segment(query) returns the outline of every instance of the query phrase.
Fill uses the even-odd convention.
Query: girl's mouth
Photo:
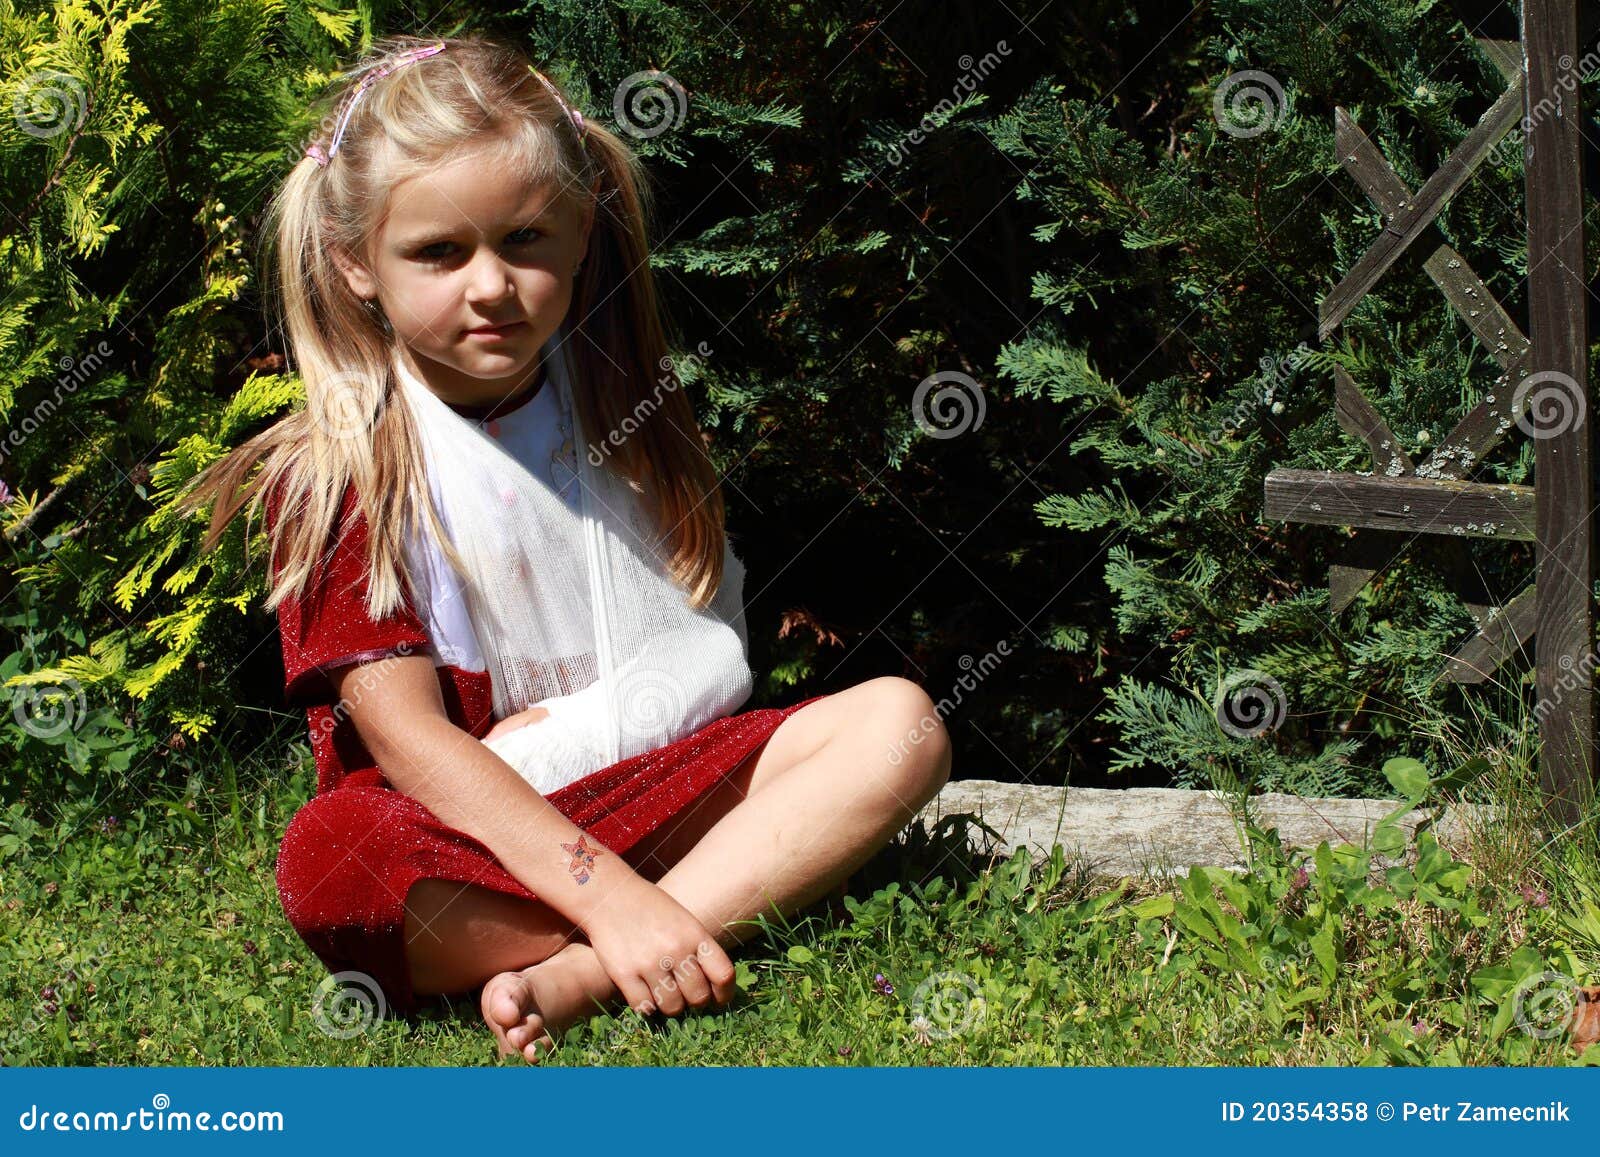
[[[478,327],[464,331],[467,337],[482,340],[497,340],[519,334],[526,326],[527,322],[517,321],[498,326]]]

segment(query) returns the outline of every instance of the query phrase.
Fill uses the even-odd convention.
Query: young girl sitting
[[[480,990],[479,1009],[501,1052],[537,1060],[565,1027],[616,1002],[674,1016],[732,998],[734,970],[726,951],[752,932],[755,915],[789,915],[833,890],[917,813],[949,777],[949,743],[929,697],[911,681],[887,676],[786,707],[739,711],[751,692],[740,563],[727,544],[722,496],[690,404],[671,370],[646,248],[647,203],[640,165],[621,138],[583,117],[517,49],[478,36],[432,42],[396,36],[336,88],[330,121],[285,180],[266,217],[270,286],[307,404],[208,468],[185,499],[192,510],[211,504],[208,550],[240,509],[266,510],[270,609],[278,613],[289,701],[307,707],[319,787],[286,829],[276,871],[290,923],[330,971],[364,974],[396,1010],[412,1012],[419,996]]]

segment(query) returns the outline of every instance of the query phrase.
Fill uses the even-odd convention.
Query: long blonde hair
[[[431,527],[458,573],[463,565],[441,530],[425,480],[420,441],[390,366],[392,338],[385,323],[355,296],[330,255],[335,246],[360,255],[393,184],[429,169],[471,140],[490,135],[503,141],[504,171],[595,201],[595,222],[575,287],[566,328],[578,377],[574,404],[591,439],[628,427],[631,435],[604,448],[604,463],[644,497],[674,576],[696,609],[708,603],[722,581],[724,502],[691,405],[673,374],[648,256],[649,192],[641,163],[621,138],[591,120],[581,139],[522,51],[480,35],[445,39],[446,50],[381,76],[357,103],[329,165],[303,156],[286,177],[263,218],[264,279],[274,320],[286,334],[291,365],[304,381],[307,404],[205,468],[179,499],[180,510],[213,509],[201,550],[210,551],[242,508],[254,515],[270,493],[274,508],[265,609],[273,612],[285,598],[302,598],[321,553],[336,533],[342,497],[351,482],[368,529],[368,613],[381,620],[399,609],[405,599],[404,529]],[[394,35],[375,42],[374,53],[332,87],[325,99],[336,110],[367,70],[438,41]],[[330,114],[317,143],[329,147]],[[658,420],[635,423],[642,406]]]

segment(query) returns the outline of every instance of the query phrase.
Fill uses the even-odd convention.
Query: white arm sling
[[[436,511],[467,570],[463,589],[471,625],[489,674],[496,720],[535,705],[547,709],[549,716],[486,743],[544,795],[613,763],[674,742],[735,711],[753,691],[743,606],[743,565],[726,546],[722,584],[707,609],[690,610],[685,590],[672,580],[638,494],[591,458],[573,401],[574,375],[562,328],[544,347],[547,382],[574,428],[571,467],[581,488],[578,512],[471,420],[455,412],[395,359],[395,375],[421,437]],[[413,576],[424,571],[414,540],[408,535],[408,563]]]

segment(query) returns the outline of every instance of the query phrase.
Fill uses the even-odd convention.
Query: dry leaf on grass
[[[1600,1043],[1600,984],[1577,988],[1575,996],[1576,1001],[1572,1016],[1571,1043],[1580,1054],[1591,1044]]]

